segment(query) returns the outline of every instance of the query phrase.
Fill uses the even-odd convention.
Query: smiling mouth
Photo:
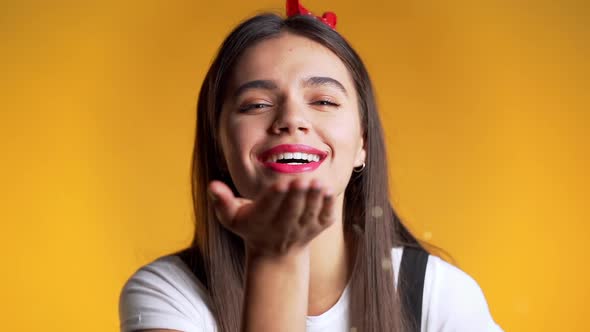
[[[276,163],[294,165],[298,165],[307,164],[311,162],[318,162],[321,160],[321,156],[317,154],[310,153],[296,152],[286,152],[284,153],[278,153],[270,155],[266,158],[265,162],[272,163]]]
[[[325,159],[327,155],[327,153],[307,145],[299,144],[283,144],[274,147],[266,151],[260,156],[260,160],[266,168],[279,173],[297,173],[313,171],[319,167]]]

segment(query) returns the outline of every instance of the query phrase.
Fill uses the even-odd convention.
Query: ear
[[[359,167],[363,165],[363,163],[366,163],[366,150],[364,142],[364,141],[361,137],[361,142],[360,147],[356,154],[354,167]]]

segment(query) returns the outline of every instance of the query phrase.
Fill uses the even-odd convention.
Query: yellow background
[[[220,42],[233,26],[247,16],[265,10],[283,13],[283,0],[141,1],[2,1],[0,7],[0,145],[1,149],[0,250],[2,254],[0,327],[5,331],[117,331],[117,304],[120,287],[139,266],[186,245],[191,240],[192,220],[189,190],[189,168],[195,122],[195,107],[198,88]],[[590,102],[589,98],[590,14],[588,1],[348,1],[308,0],[304,5],[318,13],[330,9],[339,15],[338,29],[357,48],[372,73],[387,135],[394,199],[401,214],[418,236],[446,249],[462,268],[474,277],[483,289],[494,317],[507,331],[588,331],[589,270],[586,257],[590,228],[588,220]]]

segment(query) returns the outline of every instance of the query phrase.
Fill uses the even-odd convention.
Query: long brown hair
[[[287,32],[308,38],[328,48],[341,59],[351,73],[358,96],[360,116],[367,155],[365,169],[360,173],[353,173],[345,192],[343,228],[355,250],[354,264],[351,279],[351,326],[362,332],[393,331],[407,331],[411,328],[401,306],[399,296],[394,287],[393,269],[383,267],[384,259],[390,262],[392,247],[397,246],[422,247],[401,221],[389,201],[387,160],[382,128],[369,75],[360,57],[341,35],[314,18],[305,16],[296,16],[284,19],[274,14],[262,14],[248,19],[236,27],[224,41],[202,84],[197,105],[197,128],[193,154],[192,171],[192,191],[196,223],[194,237],[191,247],[184,252],[193,271],[208,290],[211,297],[212,310],[221,332],[234,332],[240,329],[244,274],[244,245],[242,239],[222,227],[212,211],[209,197],[206,193],[208,183],[215,179],[222,180],[237,192],[230,176],[226,170],[217,133],[222,104],[229,79],[236,61],[245,50],[257,43]]]

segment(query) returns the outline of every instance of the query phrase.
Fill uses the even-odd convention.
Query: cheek
[[[264,130],[261,132],[261,127],[254,122],[246,121],[228,121],[224,123],[222,144],[225,158],[231,179],[241,197],[252,198],[257,191],[259,184],[257,183],[252,153],[257,144],[263,140]]]
[[[244,135],[240,128],[235,126],[230,125],[225,127],[223,138],[223,149],[226,159],[230,165],[234,164],[241,159],[241,151],[244,150],[247,143],[244,139]]]
[[[352,114],[346,114],[348,115],[330,121],[329,126],[329,135],[333,144],[335,145],[336,153],[341,155],[345,154],[349,158],[355,158],[350,152],[359,148],[361,143],[361,135],[360,124],[357,118]]]
[[[259,131],[256,127],[256,123],[249,123],[252,121],[243,121],[231,120],[226,122],[224,129],[224,140],[223,144],[224,154],[229,165],[230,169],[237,170],[249,167],[246,164],[250,158],[251,151],[256,143],[259,139],[258,135]]]

